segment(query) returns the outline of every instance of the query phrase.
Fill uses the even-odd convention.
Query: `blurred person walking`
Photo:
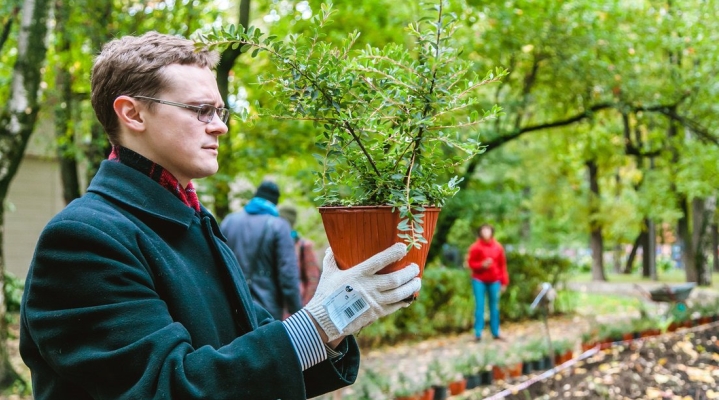
[[[280,195],[279,187],[274,182],[266,180],[260,184],[251,200],[242,210],[230,214],[221,222],[220,230],[227,239],[227,243],[236,257],[244,273],[253,298],[277,320],[282,320],[284,310],[292,314],[303,308],[300,299],[299,276],[295,251],[289,223],[280,217],[277,207]]]
[[[314,244],[311,240],[301,237],[295,228],[295,224],[297,219],[297,210],[294,206],[288,205],[279,206],[279,216],[287,220],[292,229],[291,234],[294,240],[295,246],[295,250],[298,262],[299,272],[300,295],[302,306],[306,305],[314,295],[318,285],[321,271],[319,265],[314,249]]]

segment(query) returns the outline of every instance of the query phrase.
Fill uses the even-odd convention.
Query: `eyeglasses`
[[[197,112],[197,119],[202,122],[207,123],[211,122],[215,114],[217,114],[222,122],[226,124],[229,118],[230,110],[226,108],[218,108],[212,105],[205,104],[201,104],[197,106],[163,100],[155,98],[143,96],[131,96],[135,98],[153,101],[159,103],[184,108],[194,110]]]

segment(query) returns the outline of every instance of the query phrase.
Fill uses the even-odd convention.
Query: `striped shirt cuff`
[[[328,356],[326,348],[314,324],[310,319],[306,312],[301,310],[288,318],[282,322],[289,335],[292,344],[296,352],[303,370],[305,370],[327,359]]]

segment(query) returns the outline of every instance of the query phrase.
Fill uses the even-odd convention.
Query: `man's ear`
[[[118,119],[120,125],[123,126],[132,131],[140,132],[145,130],[144,118],[141,111],[145,111],[146,109],[139,101],[128,96],[124,95],[117,97],[113,103],[113,107]]]

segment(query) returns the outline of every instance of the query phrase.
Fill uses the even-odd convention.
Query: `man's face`
[[[226,133],[228,129],[219,116],[214,115],[210,123],[199,121],[195,110],[187,109],[170,105],[155,103],[152,112],[145,112],[146,117],[145,122],[146,130],[142,145],[144,149],[133,149],[166,169],[175,176],[184,187],[192,179],[207,177],[217,172],[218,168],[217,156],[219,135]],[[224,106],[214,75],[210,69],[191,65],[180,65],[174,64],[164,68],[164,74],[168,82],[166,89],[154,96],[159,99],[191,105],[209,104],[219,108]]]

